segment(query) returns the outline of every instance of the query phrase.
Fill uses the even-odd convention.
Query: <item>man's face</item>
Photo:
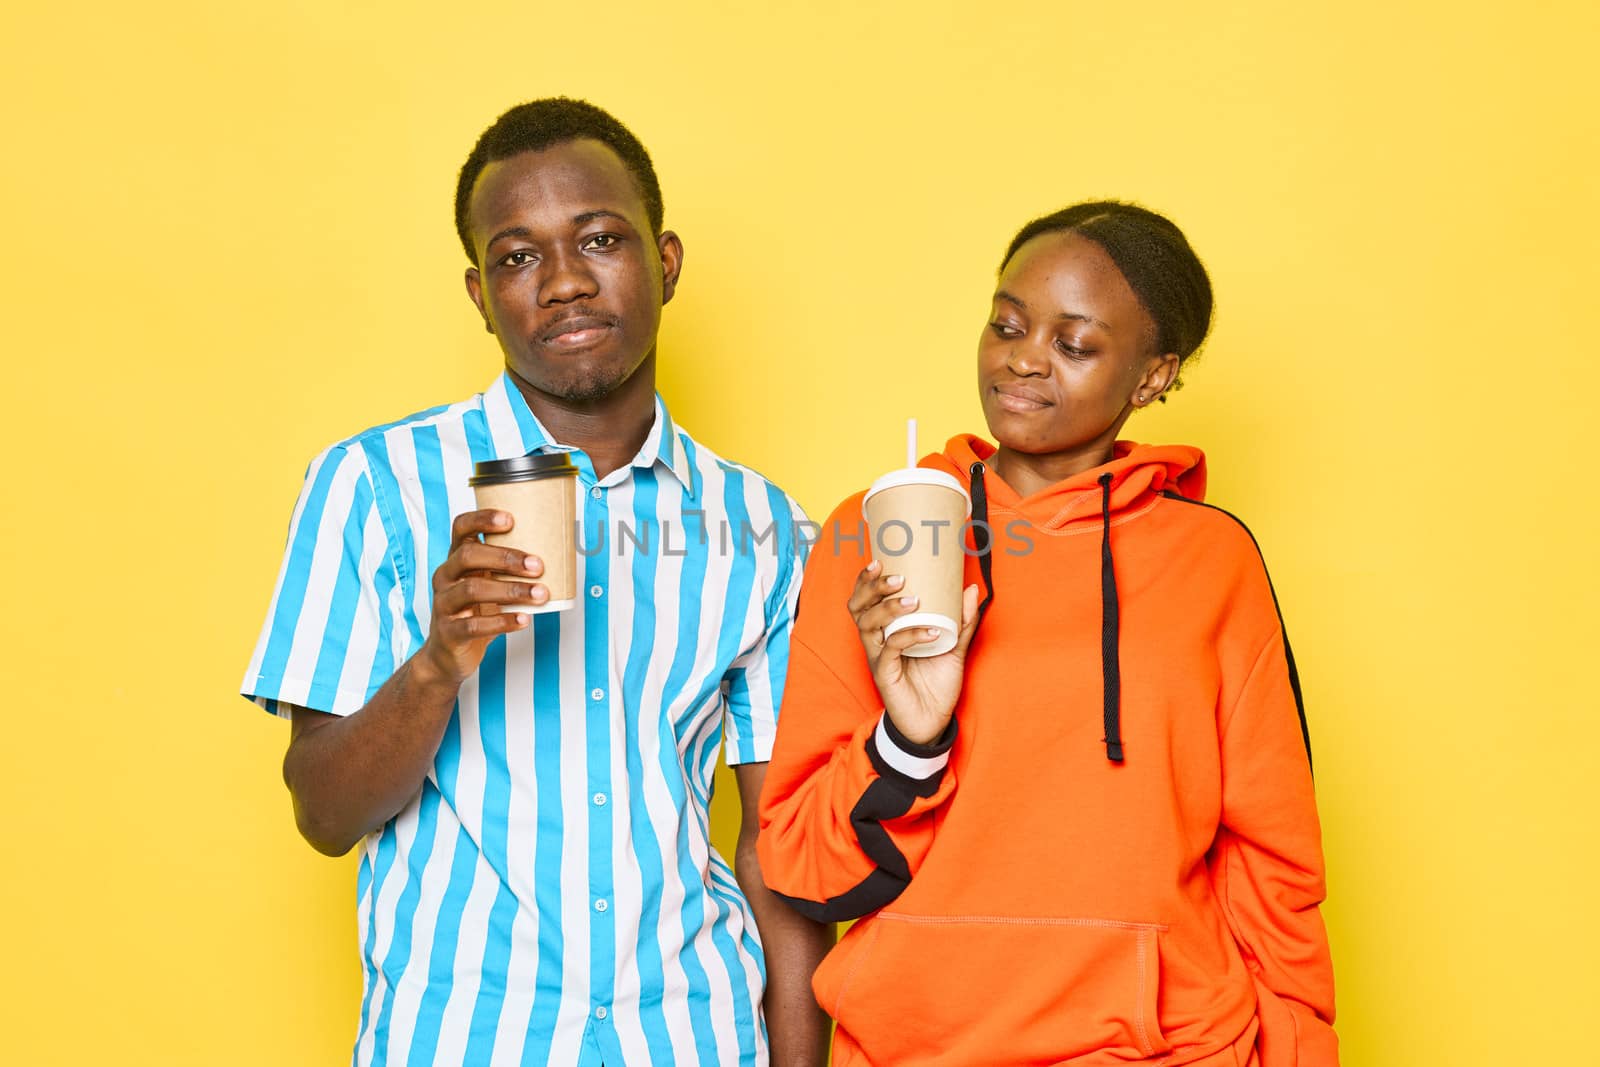
[[[480,265],[466,271],[467,290],[504,352],[508,369],[525,384],[553,398],[576,404],[592,403],[614,392],[653,354],[662,305],[672,297],[681,264],[682,246],[670,231],[654,239],[640,192],[617,154],[598,141],[583,139],[489,163],[477,178],[468,206],[470,231]]]

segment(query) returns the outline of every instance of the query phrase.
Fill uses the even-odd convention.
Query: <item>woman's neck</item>
[[[1096,441],[1084,448],[1045,454],[1020,453],[1001,445],[985,464],[1021,497],[1026,498],[1065,480],[1109,462],[1113,457],[1114,441]]]

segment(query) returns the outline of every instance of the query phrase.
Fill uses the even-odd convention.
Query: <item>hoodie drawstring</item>
[[[1111,473],[1100,475],[1098,482],[1102,490],[1103,537],[1101,550],[1102,660],[1104,703],[1104,742],[1108,760],[1120,764],[1124,761],[1120,724],[1120,665],[1119,604],[1111,545]],[[975,462],[970,467],[974,549],[977,554],[986,594],[979,606],[980,624],[995,595],[992,573],[992,532],[989,525],[983,462]]]
[[[970,467],[974,549],[977,554],[985,591],[985,595],[978,608],[979,625],[994,598],[994,589],[992,577],[992,531],[989,525],[983,462],[974,462]]]
[[[1105,745],[1108,760],[1121,764],[1124,758],[1120,728],[1119,607],[1111,544],[1111,473],[1106,473],[1097,478],[1102,490],[1103,535],[1101,552],[1102,652]]]

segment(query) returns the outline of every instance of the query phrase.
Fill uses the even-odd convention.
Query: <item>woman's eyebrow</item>
[[[1064,320],[1079,321],[1091,324],[1111,332],[1112,327],[1104,321],[1082,313],[1064,312],[1058,316],[1058,320]]]
[[[1108,331],[1112,331],[1112,327],[1104,321],[1083,313],[1064,312],[1057,316],[1058,320],[1080,321],[1097,326]],[[1005,301],[1024,311],[1028,310],[1028,306],[1025,301],[1010,292],[1003,290],[996,290],[995,299]]]

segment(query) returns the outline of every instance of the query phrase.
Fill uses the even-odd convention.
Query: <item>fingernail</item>
[[[525,557],[524,562],[524,570],[533,571],[537,569],[541,566],[541,562],[538,557],[530,555]]]
[[[916,606],[917,598],[913,596],[908,596],[900,598],[900,603],[904,606],[909,607]]]
[[[880,568],[879,562],[875,560],[868,562],[866,569],[869,573],[876,573]]]
[[[892,588],[897,588],[904,584],[904,576],[900,575],[891,575],[886,580],[887,584]]]
[[[514,617],[517,624],[520,625],[526,625],[529,621],[529,616],[522,613],[517,613]]]

